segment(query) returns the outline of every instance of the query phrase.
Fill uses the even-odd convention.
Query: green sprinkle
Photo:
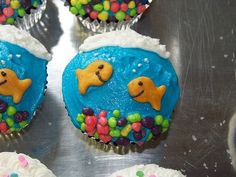
[[[71,7],[70,10],[71,13],[75,15],[77,15],[79,13],[77,8],[75,7]]]
[[[163,134],[165,132],[169,129],[167,128],[163,128],[162,131]]]
[[[109,134],[111,135],[109,136],[116,137],[120,137],[120,132],[121,134],[120,130],[116,129],[117,130],[111,130]]]
[[[163,116],[162,115],[159,115],[155,116],[155,122],[157,125],[161,125],[163,121]]]
[[[8,118],[7,117],[6,122],[10,128],[11,127],[14,125],[14,120],[10,118]]]
[[[164,128],[168,128],[169,126],[169,122],[166,118],[162,123],[162,127]]]
[[[86,13],[84,9],[80,9],[79,12],[80,15],[84,16]]]
[[[85,115],[83,114],[78,114],[77,117],[77,121],[81,123],[85,121]]]
[[[103,10],[103,5],[99,3],[95,5],[94,4],[93,8],[95,11],[100,12]]]
[[[80,126],[81,131],[85,131],[86,124],[85,123],[81,123],[81,128]]]
[[[15,107],[13,106],[9,106],[7,109],[7,115],[9,116],[13,116],[16,112],[17,111]]]
[[[120,21],[124,20],[126,15],[123,11],[120,11],[115,14],[116,19]]]
[[[11,129],[10,127],[10,132],[12,132],[16,131],[16,129],[12,127]]]
[[[0,113],[0,123],[2,121],[2,117],[3,117],[2,113]]]
[[[21,121],[19,124],[21,128],[22,126],[22,128],[28,125],[28,122],[26,121]]]
[[[136,15],[136,10],[135,9],[131,9],[130,12],[130,16],[132,17]]]
[[[113,117],[111,117],[108,121],[108,125],[113,128],[116,127],[117,123],[116,119]]]
[[[23,17],[26,13],[24,9],[25,8],[19,8],[18,11],[18,15],[21,17]]]
[[[13,24],[14,22],[14,18],[13,17],[9,17],[8,19],[7,17],[6,23],[9,24]]]
[[[120,118],[120,111],[118,110],[114,110],[113,112],[113,116],[116,118]]]
[[[140,177],[144,177],[144,175],[143,171],[137,171],[136,174],[136,176]]]

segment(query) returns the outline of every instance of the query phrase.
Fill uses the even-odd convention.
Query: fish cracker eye
[[[143,84],[142,80],[141,82],[140,80],[138,83],[139,86],[142,86]]]
[[[1,71],[1,75],[4,77],[6,77],[7,74],[3,71]]]
[[[104,65],[102,64],[98,66],[98,69],[103,69],[104,67]]]

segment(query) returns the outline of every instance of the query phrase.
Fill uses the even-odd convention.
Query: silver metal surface
[[[18,137],[0,138],[0,150],[22,152],[39,159],[49,167],[58,177],[107,177],[116,170],[137,164],[146,163],[156,163],[163,167],[180,169],[190,177],[231,177],[236,176],[230,163],[227,143],[228,125],[230,118],[236,110],[236,0],[155,0],[150,8],[133,28],[143,34],[160,38],[162,43],[167,45],[167,49],[172,53],[171,60],[177,71],[182,91],[181,99],[175,112],[173,121],[168,136],[158,143],[141,147],[133,146],[125,149],[98,144],[82,135],[72,124],[64,107],[61,90],[61,76],[66,65],[77,52],[79,46],[86,37],[92,34],[79,25],[74,16],[70,14],[61,1],[54,0],[48,2],[46,13],[40,22],[31,31],[32,35],[39,39],[53,54],[53,59],[48,65],[48,87],[44,103],[30,126]]]

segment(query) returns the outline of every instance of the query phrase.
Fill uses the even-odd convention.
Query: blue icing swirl
[[[32,54],[27,50],[17,45],[3,41],[0,41],[0,69],[5,68],[11,69],[15,72],[19,79],[24,79],[28,78],[32,80],[32,84],[26,91],[23,96],[21,100],[18,104],[15,104],[11,96],[6,96],[0,95],[0,99],[8,103],[8,105],[12,105],[19,111],[27,111],[29,114],[28,122],[31,121],[32,117],[34,113],[41,103],[43,99],[45,89],[47,81],[46,79],[47,77],[46,67],[48,62],[47,60],[41,59]],[[19,128],[19,125],[15,124],[13,128]],[[7,117],[3,117],[4,120]]]
[[[116,109],[120,110],[122,116],[126,116],[132,113],[138,112],[142,117],[149,116],[163,115],[166,119],[171,120],[171,116],[179,98],[180,94],[180,90],[176,73],[169,60],[161,57],[157,54],[152,52],[135,48],[107,47],[103,47],[98,49],[82,53],[75,56],[67,66],[63,74],[63,88],[62,86],[64,100],[68,111],[75,126],[80,128],[80,125],[76,119],[78,113],[81,113],[82,108],[86,107],[90,107],[94,110],[96,115],[102,110],[108,111],[108,117],[112,116],[112,111]],[[149,103],[141,103],[137,102],[130,97],[127,86],[130,81],[141,76],[145,76],[152,79],[156,86],[165,85],[167,89],[162,99],[161,110],[159,111],[154,110]],[[89,87],[88,91],[83,95],[80,94],[78,90],[78,81],[75,74],[75,70],[79,68],[83,69],[96,60],[103,60],[110,63],[113,68],[113,73],[111,77],[104,85],[97,87]]]

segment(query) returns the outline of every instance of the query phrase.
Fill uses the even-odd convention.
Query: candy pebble
[[[4,23],[6,20],[6,19],[5,15],[0,15],[0,23]],[[0,110],[1,112],[1,107]]]
[[[94,5],[93,8],[95,11],[100,12],[103,10],[103,5],[99,3],[99,4]]]
[[[0,113],[4,113],[7,109],[8,105],[7,103],[1,100],[0,101]],[[6,17],[4,15],[0,15],[0,22],[2,22],[1,19],[1,17],[4,18],[3,21],[4,23],[6,21]]]
[[[132,128],[135,132],[139,132],[141,128],[141,126],[142,126],[140,122],[137,122],[132,124]]]
[[[101,135],[99,136],[100,140],[101,140],[105,143],[107,143],[112,140],[112,137],[107,135]]]
[[[119,110],[115,110],[113,111],[113,115],[115,118],[119,118],[120,116],[120,111]]]
[[[120,7],[120,9],[124,12],[126,12],[128,9],[128,5],[126,3],[122,3]]]
[[[0,125],[0,132],[5,133],[8,131],[8,127],[6,123],[5,122],[1,122]]]
[[[135,2],[134,1],[131,1],[128,3],[128,7],[131,9],[135,8]]]
[[[120,21],[124,20],[126,15],[123,11],[118,11],[115,15],[116,19]]]
[[[131,9],[130,12],[130,16],[132,17],[136,15],[136,10],[135,9]]]
[[[20,6],[20,2],[17,0],[12,0],[10,4],[10,6],[14,9],[18,9]]]
[[[93,9],[92,8],[90,5],[86,5],[84,8],[87,14],[90,14],[88,13],[92,12]]]
[[[85,115],[83,114],[78,114],[77,117],[77,121],[81,123],[85,121]]]
[[[103,2],[104,10],[109,10],[110,8],[110,4],[109,0],[106,0]]]
[[[98,122],[99,124],[104,126],[105,125],[107,124],[107,119],[104,117],[100,117],[98,120]]]
[[[156,125],[161,125],[163,121],[163,119],[162,115],[159,115],[155,116],[155,121]]]
[[[71,7],[70,10],[71,13],[75,15],[77,15],[79,13],[77,8],[75,7]]]
[[[97,126],[97,130],[98,134],[108,135],[107,134],[109,133],[109,127],[107,126],[103,126],[98,124]]]
[[[6,122],[9,127],[12,127],[14,124],[14,120],[10,118],[8,118],[7,117]]]
[[[70,2],[72,6],[76,6],[76,4],[80,1],[76,0],[71,0]]]
[[[82,6],[80,2],[78,1],[75,5],[75,6],[78,10],[81,9]]]
[[[125,137],[127,136],[132,129],[132,126],[129,124],[125,126],[121,131],[121,135]]]
[[[23,17],[26,13],[24,9],[23,8],[19,8],[18,11],[18,15],[21,17]]]
[[[119,11],[120,7],[119,3],[116,2],[112,2],[111,5],[110,10],[115,13]]]
[[[13,24],[14,22],[14,18],[13,17],[9,17],[8,19],[7,17],[6,24]]]
[[[22,112],[16,112],[15,116],[14,114],[14,119],[16,122],[20,122],[24,120],[24,115],[23,117]]]
[[[90,108],[86,107],[88,108],[83,108],[82,113],[87,116],[87,115],[90,116],[94,115],[94,111]]]
[[[138,141],[142,139],[143,138],[141,130],[140,132],[134,132],[134,135],[133,133],[135,140],[137,140]]]
[[[84,16],[86,13],[84,9],[79,9],[79,11],[78,11],[80,15]]]
[[[145,118],[141,120],[143,121],[141,121],[143,126],[150,129],[151,128],[154,126],[154,119],[151,117],[145,117]]]
[[[89,131],[87,131],[88,136],[94,136],[94,135],[96,131],[94,128],[93,130]]]
[[[159,136],[161,133],[161,127],[159,126],[154,126],[151,130],[152,134],[155,136]]]
[[[95,126],[97,122],[97,118],[94,116],[86,116],[85,121],[86,124],[88,125]]]
[[[3,9],[3,14],[7,17],[13,16],[14,14],[14,10],[10,7],[6,8]]]
[[[17,111],[15,107],[11,106],[10,105],[7,109],[7,115],[9,116],[13,116],[16,112]]]
[[[81,130],[84,131],[85,131],[86,124],[84,123],[82,123],[80,127]]]
[[[115,137],[120,137],[120,130],[116,129],[117,130],[111,130],[109,134],[110,136]]]
[[[98,14],[98,19],[100,19],[102,21],[106,21],[108,18],[108,13],[105,11],[102,12]]]
[[[117,125],[120,126],[124,126],[128,123],[127,122],[126,118],[122,118],[118,120]]]
[[[80,3],[84,5],[87,4],[88,4],[88,0],[79,0]]]
[[[136,113],[134,114],[132,114],[127,117],[127,120],[132,123],[141,121],[141,117],[140,114]]]
[[[153,137],[152,133],[150,133],[147,138],[147,141],[150,141]]]
[[[164,120],[162,123],[162,127],[164,128],[168,128],[169,126],[169,121],[168,120]]]
[[[113,128],[116,127],[117,123],[116,119],[113,117],[111,117],[108,121],[108,125]]]
[[[28,122],[27,121],[23,121],[19,123],[20,127],[22,128],[28,125]]]
[[[137,12],[138,14],[143,13],[146,9],[147,8],[143,5],[139,5],[141,6],[138,6]]]
[[[19,177],[17,173],[11,173],[10,177]]]
[[[106,111],[102,111],[99,113],[99,117],[106,117],[107,116],[107,112]],[[96,13],[98,12],[92,11]]]

